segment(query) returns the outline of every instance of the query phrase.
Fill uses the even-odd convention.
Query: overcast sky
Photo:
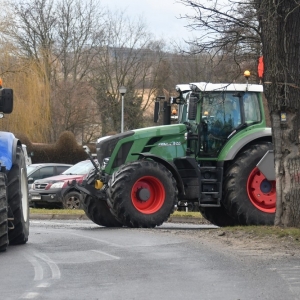
[[[182,4],[176,2],[176,0],[100,0],[102,6],[108,7],[112,11],[118,9],[122,11],[125,10],[126,14],[131,18],[131,17],[135,18],[142,17],[150,31],[158,38],[163,38],[168,39],[169,36],[172,39],[192,37],[192,33],[186,28],[183,26],[187,25],[187,21],[182,19],[177,19],[182,15],[193,11],[192,9],[187,7]]]

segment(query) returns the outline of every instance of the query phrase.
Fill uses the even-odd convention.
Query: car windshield
[[[91,161],[89,160],[85,160],[87,161],[82,161],[78,163],[66,170],[62,173],[60,174],[69,175],[84,175],[89,173],[94,167]]]

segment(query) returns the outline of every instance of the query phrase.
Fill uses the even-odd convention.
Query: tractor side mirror
[[[154,123],[157,123],[159,118],[160,108],[160,101],[165,99],[165,96],[157,96],[156,99],[154,109]]]
[[[0,91],[0,112],[7,114],[10,114],[13,110],[13,90],[11,89],[6,88],[2,88]]]
[[[160,102],[158,101],[155,102],[154,111],[154,123],[157,123],[158,121],[159,116]]]
[[[91,154],[91,152],[88,146],[84,145],[83,147],[84,151],[88,154],[89,157]]]
[[[195,96],[190,96],[189,102],[188,117],[189,120],[196,120],[197,110],[197,106],[198,98]]]

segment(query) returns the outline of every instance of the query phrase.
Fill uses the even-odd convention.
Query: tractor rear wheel
[[[8,174],[8,203],[9,207],[13,214],[14,219],[13,221],[14,229],[8,231],[9,237],[9,243],[12,245],[20,244],[24,244],[28,241],[29,231],[29,199],[27,177],[27,173],[25,159],[23,151],[21,145],[18,145],[16,149],[16,157],[11,169]]]
[[[151,160],[140,160],[121,166],[118,171],[114,173],[110,181],[108,191],[110,206],[112,211],[125,226],[139,228],[152,228],[159,225],[168,220],[170,214],[174,212],[175,205],[177,202],[178,191],[175,179],[170,171],[163,165]]]
[[[102,200],[97,199],[90,196],[86,196],[83,202],[83,209],[88,218],[92,221],[98,225],[108,227],[121,227],[123,226],[112,214],[106,202]]]
[[[236,224],[235,220],[228,215],[225,209],[221,203],[221,207],[203,207],[199,206],[200,213],[201,213],[204,218],[213,224],[220,227],[232,226],[236,225]]]
[[[6,250],[9,243],[8,236],[8,225],[7,214],[8,210],[6,184],[6,176],[4,173],[0,173],[0,250],[1,252]]]
[[[251,146],[240,154],[236,158],[226,170],[224,184],[224,205],[230,214],[236,221],[240,225],[273,225],[275,216],[276,204],[276,181],[268,181],[256,166],[267,151],[272,149],[272,143],[262,143]]]

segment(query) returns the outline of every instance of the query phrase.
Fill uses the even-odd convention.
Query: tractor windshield
[[[216,155],[227,141],[238,129],[243,127],[242,125],[247,126],[261,121],[261,117],[259,104],[256,93],[234,92],[225,92],[212,92],[203,94],[202,103],[202,118],[201,116],[202,131],[201,135],[202,143],[200,150],[201,154]]]

